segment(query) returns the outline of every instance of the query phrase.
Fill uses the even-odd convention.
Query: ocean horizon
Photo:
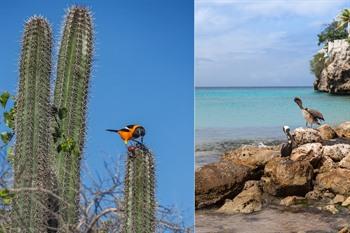
[[[305,127],[305,121],[300,110],[293,100],[296,96],[300,97],[303,101],[305,107],[316,109],[323,113],[326,123],[333,126],[350,119],[350,96],[337,96],[326,93],[314,91],[312,86],[306,86],[289,87],[285,86],[283,87],[196,87],[195,98],[195,123],[196,165],[203,164],[214,161],[226,150],[232,149],[244,144],[277,144],[286,139],[281,128],[285,125],[290,126],[292,130],[298,127]]]

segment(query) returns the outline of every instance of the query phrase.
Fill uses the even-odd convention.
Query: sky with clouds
[[[195,0],[195,82],[196,86],[311,86],[314,78],[309,69],[309,61],[313,54],[321,48],[317,46],[317,35],[322,29],[326,23],[330,23],[342,9],[350,7],[350,0],[267,0],[263,1],[255,0]]]

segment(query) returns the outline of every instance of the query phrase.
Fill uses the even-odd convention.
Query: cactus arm
[[[62,141],[57,142],[52,149],[57,161],[55,165],[58,179],[58,189],[59,195],[70,204],[65,208],[61,208],[60,213],[63,217],[63,220],[70,225],[74,224],[78,221],[79,207],[80,171],[80,162],[84,145],[86,130],[86,110],[92,59],[92,43],[93,37],[91,13],[85,8],[79,7],[72,7],[69,10],[65,20],[60,48],[59,51],[56,83],[54,93],[54,104],[58,109],[67,108],[67,116],[61,121],[62,133],[66,139],[72,139],[77,146],[76,150],[69,153],[64,151],[58,152],[56,150],[58,144],[62,143]]]
[[[49,171],[47,164],[48,160],[49,140],[49,117],[47,110],[49,106],[50,88],[52,37],[51,29],[46,20],[41,17],[33,17],[26,23],[23,38],[20,65],[20,79],[16,103],[15,126],[16,139],[15,146],[14,172],[15,176],[14,184],[15,188],[26,188],[30,187],[39,188],[45,188],[49,182],[47,178]],[[15,195],[13,209],[13,228],[23,232],[31,231],[36,232],[43,232],[46,228],[46,215],[47,195],[34,192],[20,192]]]

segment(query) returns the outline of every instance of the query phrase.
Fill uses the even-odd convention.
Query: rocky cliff
[[[316,78],[314,85],[314,89],[319,91],[328,92],[334,94],[350,94],[350,43],[344,39],[342,40],[337,40],[328,43],[328,47],[325,52],[325,58],[324,67],[321,72]]]

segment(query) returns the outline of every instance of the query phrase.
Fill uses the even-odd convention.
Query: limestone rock
[[[313,190],[309,192],[305,195],[305,198],[311,200],[318,200],[322,199],[322,192],[318,191],[320,190],[314,189],[316,190]]]
[[[278,157],[271,160],[266,164],[264,172],[264,176],[262,178],[263,184],[263,188],[265,192],[275,196],[293,196],[291,195],[303,196],[312,189],[312,183],[313,169],[310,163],[306,161],[293,161],[287,158],[282,158]]]
[[[322,139],[319,131],[316,130],[311,128],[306,128],[298,127],[300,128],[296,128],[292,134],[294,138],[295,144],[299,146],[304,144],[318,142],[322,142]]]
[[[261,210],[262,208],[262,192],[257,181],[253,181],[255,182],[251,182],[247,185],[245,185],[244,190],[239,194],[231,201],[226,201],[226,202],[221,208],[217,210],[217,212],[222,213],[228,214],[239,213],[250,213]]]
[[[345,200],[345,196],[340,194],[337,194],[331,202],[332,204],[336,204],[343,203]]]
[[[314,83],[314,89],[335,94],[346,94],[350,93],[350,47],[348,42],[344,39],[342,40],[337,40],[328,43],[328,49],[327,51],[328,57],[325,62],[325,67],[322,71],[320,75],[316,79]]]
[[[303,145],[302,145],[294,149],[292,152],[290,159],[294,161],[299,161],[304,160],[310,162],[311,165],[315,168],[316,168],[322,158],[322,144],[320,143],[308,143]]]
[[[337,126],[335,129],[336,132],[339,137],[348,138],[350,138],[350,121],[345,121],[347,122],[344,122]]]
[[[339,166],[343,168],[350,169],[350,155],[345,156],[339,163]]]
[[[333,161],[338,162],[348,155],[350,155],[350,145],[348,144],[340,143],[335,145],[325,146],[323,148],[323,156],[327,156],[331,158]]]
[[[327,124],[324,124],[319,127],[318,128],[319,133],[320,131],[320,135],[323,140],[328,140],[333,139],[337,137],[337,135],[335,131],[332,127]]]
[[[333,169],[336,168],[337,165],[336,164],[330,157],[326,156],[322,156],[322,158],[320,162],[320,166],[319,173],[323,173],[328,172]]]
[[[236,164],[227,162],[219,162],[206,165],[197,170],[195,176],[195,207],[198,208],[209,207],[209,206],[221,204],[227,199],[233,198],[235,196],[241,191],[244,185],[245,181],[256,178],[252,169],[246,166]]]
[[[330,190],[335,193],[338,194],[346,195],[350,195],[350,170],[341,168],[337,168],[329,171],[330,172],[321,173],[316,176],[316,183],[317,187],[321,190]]]
[[[241,146],[239,148],[226,153],[221,160],[234,162],[235,164],[239,164],[254,168],[263,166],[271,159],[275,157],[279,156],[279,151],[278,147],[270,147],[266,146],[262,147],[256,146]]]
[[[342,206],[349,206],[350,204],[350,197],[346,198],[346,199],[342,204]]]
[[[332,213],[333,214],[337,214],[339,211],[335,206],[331,204],[332,205],[328,205],[323,208],[323,209],[328,211]]]
[[[286,197],[280,201],[280,205],[289,206],[300,204],[304,201],[305,201],[305,198],[304,197],[294,196],[289,196],[287,197]]]

